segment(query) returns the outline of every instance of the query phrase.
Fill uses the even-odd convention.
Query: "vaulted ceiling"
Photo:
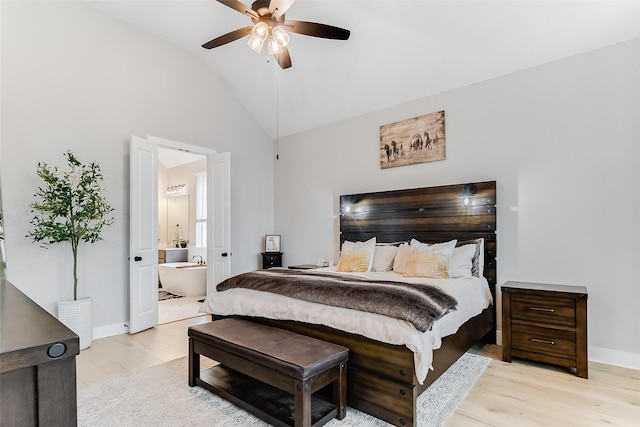
[[[602,47],[640,36],[640,2],[635,0],[576,1],[504,0],[500,1],[426,0],[401,1],[397,0],[355,1],[325,0],[296,0],[286,14],[287,19],[324,23],[352,30],[348,41],[330,40],[292,34],[289,46],[293,67],[284,71],[264,53],[256,54],[246,45],[247,37],[211,50],[202,49],[201,45],[217,36],[251,24],[250,19],[214,0],[144,1],[86,1],[92,5],[124,21],[197,55],[223,80],[248,111],[272,137],[289,135],[341,120]]]

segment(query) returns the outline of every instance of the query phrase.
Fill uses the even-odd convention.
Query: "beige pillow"
[[[367,272],[371,271],[376,241],[376,237],[374,237],[365,242],[358,242],[344,241],[340,258],[337,269],[338,272]]]
[[[378,272],[383,272],[391,270],[394,262],[394,258],[396,254],[398,249],[396,246],[388,245],[381,246],[377,245],[374,250],[373,264],[372,265],[371,271]]]
[[[421,243],[414,239],[411,242],[411,249],[408,256],[406,271],[402,274],[407,277],[418,277],[439,278],[450,279],[450,269],[452,254],[457,240],[453,240],[445,243],[432,244],[432,245]]]
[[[399,246],[396,254],[394,259],[393,268],[394,272],[402,274],[406,271],[406,267],[410,250],[409,244],[404,243]]]

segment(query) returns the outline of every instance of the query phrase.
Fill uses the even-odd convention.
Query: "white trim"
[[[640,370],[640,354],[603,348],[590,346],[589,349],[589,361],[611,365],[638,370]]]
[[[127,324],[123,323],[116,323],[118,324],[107,325],[93,328],[93,335],[94,339],[98,339],[122,334],[125,334],[129,332],[129,328]]]

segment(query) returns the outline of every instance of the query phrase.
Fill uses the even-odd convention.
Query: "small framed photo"
[[[281,236],[279,235],[266,235],[265,240],[265,252],[281,252]]]

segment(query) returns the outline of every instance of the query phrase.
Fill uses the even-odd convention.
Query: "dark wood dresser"
[[[586,287],[520,282],[509,282],[502,285],[502,327],[503,361],[511,362],[512,356],[576,369],[576,375],[588,379],[587,334],[587,303],[588,295]]]
[[[77,404],[75,356],[79,353],[79,340],[78,336],[30,299],[8,281],[1,281],[0,286],[0,409],[3,427],[47,426],[60,427],[77,426]]]

